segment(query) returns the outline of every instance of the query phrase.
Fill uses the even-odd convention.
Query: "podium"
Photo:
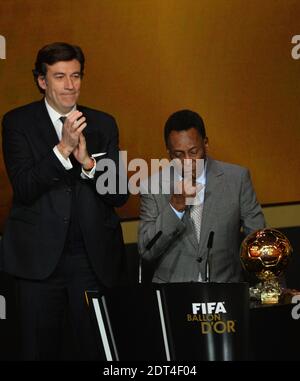
[[[249,295],[247,283],[171,283],[167,284],[140,285],[129,287],[115,288],[102,295],[92,292],[87,292],[87,297],[91,313],[99,338],[99,343],[103,356],[103,360],[112,361],[126,360],[165,361],[174,360],[178,361],[213,360],[219,361],[230,360],[244,360],[248,359],[249,313]]]

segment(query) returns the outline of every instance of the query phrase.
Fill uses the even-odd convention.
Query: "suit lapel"
[[[52,148],[59,143],[59,140],[56,132],[52,122],[46,108],[44,100],[40,100],[42,101],[38,104],[36,115],[36,125],[38,133],[38,134],[41,138],[41,141],[43,141],[46,149],[49,150],[49,148]]]
[[[217,208],[218,200],[222,198],[223,188],[223,173],[222,169],[218,166],[216,161],[215,161],[208,157],[207,161],[206,182],[203,211],[202,217],[200,239],[200,252],[205,252],[209,233],[212,229],[216,220],[218,219],[218,212]]]

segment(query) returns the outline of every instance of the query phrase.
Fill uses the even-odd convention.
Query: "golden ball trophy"
[[[250,273],[254,273],[260,281],[255,287],[250,287],[250,297],[261,301],[262,304],[275,304],[279,302],[279,298],[284,293],[278,277],[281,276],[286,268],[292,253],[292,247],[286,236],[279,231],[271,228],[265,228],[254,232],[247,236],[243,241],[241,245],[241,251],[240,256],[244,269]]]

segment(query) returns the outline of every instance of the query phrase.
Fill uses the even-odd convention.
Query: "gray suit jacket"
[[[160,181],[158,194],[145,194],[145,188],[141,194],[140,222],[139,231],[139,251],[143,259],[155,262],[155,270],[153,282],[179,282],[198,281],[199,271],[205,280],[205,265],[207,254],[207,244],[210,231],[214,231],[214,243],[210,253],[211,273],[211,281],[218,282],[233,282],[241,280],[242,271],[239,254],[242,227],[246,236],[253,231],[265,227],[265,220],[260,206],[257,201],[248,170],[239,166],[218,161],[208,158],[207,162],[205,195],[201,227],[200,244],[197,241],[188,210],[181,221],[174,212],[169,204],[170,194],[163,194],[164,182]],[[146,246],[159,231],[163,232],[151,249],[147,250]]]

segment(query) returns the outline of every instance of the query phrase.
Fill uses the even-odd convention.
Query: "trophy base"
[[[277,280],[278,279],[273,278],[273,279],[264,280],[256,285],[255,287],[250,287],[249,291],[250,293],[250,298],[260,302],[261,304],[266,305],[278,304],[280,300],[280,297],[282,293],[282,290]]]
[[[293,296],[300,295],[300,291],[295,289],[281,288],[281,295],[267,293],[263,292],[262,287],[262,283],[258,283],[255,287],[249,287],[250,297],[250,305],[253,307],[258,307],[262,305],[271,305],[278,304],[282,305],[287,304],[291,304]]]
[[[268,293],[262,292],[260,296],[261,303],[264,304],[278,304],[279,300],[279,296],[281,296],[276,292],[273,293],[267,292]]]
[[[262,271],[258,276],[262,282],[261,284],[260,282],[260,295],[261,303],[264,304],[276,304],[279,302],[279,298],[282,293],[282,288],[279,282],[279,280],[277,276],[271,272],[267,270],[266,271]]]

